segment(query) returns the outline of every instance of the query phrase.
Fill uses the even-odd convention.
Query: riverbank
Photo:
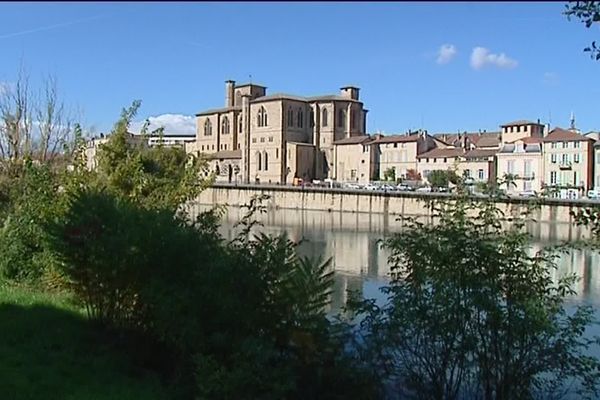
[[[88,399],[103,400],[119,399],[123,400],[134,399],[156,400],[169,398],[157,376],[134,366],[131,361],[87,321],[81,310],[72,303],[67,295],[51,294],[22,287],[0,286],[0,330],[2,337],[0,344],[0,398],[15,400],[45,399],[68,400]]]

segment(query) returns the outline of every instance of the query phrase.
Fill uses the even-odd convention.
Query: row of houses
[[[553,128],[540,122],[521,120],[503,124],[494,132],[485,131],[431,134],[423,130],[395,135],[367,134],[367,111],[359,97],[359,88],[352,86],[341,87],[339,94],[306,97],[281,93],[267,95],[266,87],[250,83],[238,85],[233,81],[227,81],[225,87],[225,107],[196,113],[196,138],[185,144],[186,151],[209,158],[210,167],[220,181],[255,182],[291,184],[301,179],[306,181],[328,179],[340,182],[368,183],[392,176],[396,178],[412,178],[419,176],[426,181],[430,171],[452,169],[477,181],[490,181],[509,173],[517,177],[516,191],[541,191],[544,187],[571,188],[583,192],[600,184],[600,167],[596,173],[594,160],[600,163],[600,157],[595,157],[596,142],[600,144],[597,132],[583,134],[576,128],[573,116],[569,128]]]
[[[388,135],[367,133],[367,111],[359,98],[359,88],[352,86],[341,87],[339,94],[305,97],[280,93],[267,96],[267,87],[254,84],[237,85],[233,80],[225,83],[225,107],[203,111],[196,114],[196,134],[190,135],[131,136],[131,140],[147,146],[162,145],[184,147],[187,152],[207,158],[209,162],[209,173],[215,173],[218,181],[256,183],[293,184],[300,181],[323,180],[362,184],[389,179],[419,179],[425,182],[432,171],[453,169],[460,175],[471,177],[473,181],[488,182],[509,174],[515,177],[516,187],[510,186],[509,191],[540,191],[546,188],[573,189],[582,193],[600,185],[600,138],[598,132],[581,133],[577,128],[572,114],[569,128],[554,127],[535,121],[521,120],[503,124],[494,132],[485,131],[430,134],[424,130]],[[89,141],[87,151],[88,167],[94,168],[96,150],[107,138],[101,137]]]
[[[600,152],[596,158],[594,153],[600,150],[597,132],[582,133],[573,125],[567,129],[557,127],[551,130],[539,122],[522,120],[501,125],[499,132],[486,132],[430,135],[424,132],[378,137],[352,138],[337,142],[337,153],[344,162],[339,168],[341,180],[365,183],[370,180],[383,179],[391,175],[402,178],[417,175],[426,180],[431,171],[452,169],[461,175],[470,177],[474,181],[489,182],[509,174],[515,178],[515,186],[510,186],[509,191],[541,191],[545,188],[573,189],[581,193],[600,185],[600,168],[595,168],[594,160],[600,164]],[[371,155],[360,159],[360,166],[353,160],[362,151]],[[348,171],[345,164],[354,166]],[[395,173],[389,174],[391,168]]]

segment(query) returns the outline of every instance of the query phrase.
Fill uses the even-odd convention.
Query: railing
[[[572,163],[570,162],[563,162],[559,163],[559,169],[563,170],[567,170],[572,168]]]

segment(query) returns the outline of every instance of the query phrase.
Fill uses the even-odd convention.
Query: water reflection
[[[387,283],[390,271],[387,261],[389,252],[380,245],[380,240],[402,229],[402,221],[390,220],[381,215],[373,214],[341,213],[294,210],[271,210],[257,217],[264,225],[262,229],[265,233],[277,234],[285,231],[292,240],[302,242],[299,248],[299,255],[331,257],[333,266],[336,273],[331,306],[332,310],[338,310],[347,302],[348,288],[366,297],[383,298],[377,289]],[[600,304],[600,279],[594,271],[600,260],[600,254],[590,250],[573,250],[567,254],[562,255],[558,261],[558,268],[555,272],[555,278],[570,273],[575,273],[581,278],[575,288],[577,295],[572,299],[576,302],[596,305]],[[541,249],[544,245],[569,240],[577,240],[590,237],[587,229],[569,224],[539,221],[527,223],[528,232],[534,237],[534,251]],[[242,216],[245,211],[237,208],[230,208],[224,217],[222,232],[225,237],[231,239],[235,234],[234,225]],[[207,208],[199,205],[196,211]]]

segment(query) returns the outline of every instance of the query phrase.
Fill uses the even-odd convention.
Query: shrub
[[[566,248],[549,248],[532,255],[529,235],[523,232],[523,224],[518,222],[508,231],[502,230],[502,218],[493,202],[477,203],[463,196],[452,202],[441,202],[435,208],[439,223],[435,225],[425,225],[410,219],[406,229],[387,240],[385,244],[391,251],[392,283],[383,290],[388,296],[389,303],[380,307],[369,301],[356,302],[356,310],[361,313],[364,344],[362,349],[373,359],[373,368],[383,372],[395,395],[401,398],[414,397],[429,399],[483,398],[490,399],[547,398],[561,393],[574,380],[578,396],[596,396],[600,372],[598,359],[585,354],[597,339],[587,339],[582,335],[594,316],[589,306],[578,307],[572,312],[565,309],[565,298],[572,293],[573,275],[553,280],[557,254]]]

